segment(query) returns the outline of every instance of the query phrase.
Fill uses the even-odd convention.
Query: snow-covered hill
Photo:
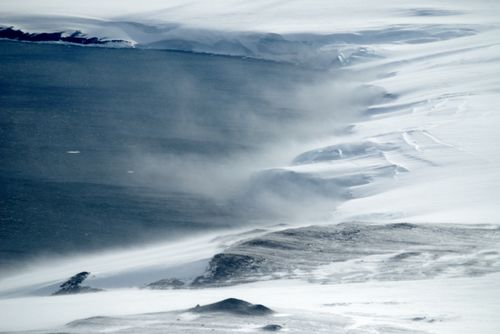
[[[452,38],[490,28],[497,23],[494,12],[498,5],[490,1],[471,4],[467,1],[430,1],[416,5],[410,1],[385,1],[381,3],[366,3],[362,1],[251,1],[224,0],[213,3],[178,1],[148,1],[139,3],[132,1],[81,2],[76,4],[66,1],[53,1],[46,3],[35,1],[11,2],[4,3],[0,12],[0,24],[6,27],[12,26],[28,33],[45,33],[62,32],[69,36],[78,31],[92,38],[123,41],[122,46],[190,51],[286,61],[317,68],[322,68],[373,57],[379,44],[390,43],[420,43]],[[485,11],[486,6],[494,8]]]

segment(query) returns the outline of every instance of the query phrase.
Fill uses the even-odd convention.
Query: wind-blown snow
[[[48,4],[32,0],[1,4],[0,24],[31,32],[80,30],[89,36],[130,41],[138,48],[158,48],[259,58],[296,63],[308,67],[331,70],[331,76],[361,81],[367,94],[374,89],[383,95],[343,132],[295,146],[287,152],[289,163],[264,169],[254,176],[242,196],[262,200],[272,209],[290,212],[297,216],[306,210],[321,211],[320,217],[334,223],[346,221],[486,224],[499,225],[498,200],[500,193],[499,114],[500,96],[500,10],[498,1],[378,1],[251,1],[224,0],[215,2],[159,1],[87,1],[76,4],[65,1],[53,1]],[[42,261],[7,275],[0,282],[0,330],[62,329],[67,322],[91,316],[114,316],[179,310],[228,297],[237,297],[264,304],[283,313],[304,317],[314,311],[347,317],[337,323],[340,332],[361,333],[413,332],[458,333],[498,333],[499,291],[498,274],[406,281],[372,282],[322,285],[300,281],[270,281],[241,286],[195,290],[152,291],[116,288],[140,286],[173,271],[191,278],[202,271],[210,256],[219,251],[219,243],[209,238],[68,259]],[[45,294],[62,280],[81,270],[91,270],[96,276],[93,283],[113,290],[90,295],[55,297],[15,297],[19,294]],[[313,272],[316,277],[332,277],[340,270],[349,273],[368,264],[344,262],[323,267]],[[104,320],[97,327],[98,331],[117,329],[116,324]],[[297,202],[297,188],[312,198],[312,202]],[[120,320],[132,326],[137,318],[133,318]],[[332,200],[314,206],[319,198]]]

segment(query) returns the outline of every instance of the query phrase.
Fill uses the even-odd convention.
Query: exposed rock
[[[274,332],[278,331],[282,329],[282,326],[275,324],[270,324],[260,328],[264,331],[270,331]]]
[[[81,293],[98,292],[104,290],[85,286],[81,286],[82,282],[90,275],[90,272],[83,271],[73,276],[62,284],[60,285],[60,289],[51,295],[57,295],[74,294]]]
[[[105,40],[94,37],[89,37],[83,34],[79,31],[75,31],[69,35],[65,35],[64,32],[40,33],[28,33],[21,30],[17,30],[12,27],[0,28],[0,38],[22,41],[39,42],[62,42],[86,45],[102,45],[114,43],[127,44],[130,43],[122,40]]]
[[[152,283],[148,284],[147,287],[153,289],[177,289],[185,287],[186,283],[184,281],[174,278],[168,278],[166,279],[162,279]]]
[[[259,272],[260,265],[264,261],[260,257],[241,254],[221,253],[214,256],[209,263],[208,269],[204,275],[197,278],[190,284],[194,287],[214,284],[227,283],[232,280],[241,279],[245,277],[249,280]]]
[[[215,303],[202,306],[197,305],[197,306],[189,310],[190,312],[199,313],[204,313],[219,312],[235,314],[239,315],[252,316],[260,316],[272,314],[274,312],[266,306],[259,304],[252,304],[248,302],[238,299],[234,298],[230,298]]]

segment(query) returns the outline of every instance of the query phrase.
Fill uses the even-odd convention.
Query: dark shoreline
[[[0,42],[15,42],[41,44],[48,44],[69,46],[102,48],[113,49],[131,49],[139,51],[150,51],[174,53],[200,55],[217,57],[242,60],[246,61],[270,63],[278,65],[294,67],[314,72],[322,73],[324,70],[289,61],[281,61],[270,59],[251,56],[238,55],[190,50],[186,50],[174,48],[159,48],[143,46],[134,46],[131,41],[124,40],[99,38],[97,37],[88,37],[79,31],[74,31],[68,36],[63,36],[64,32],[40,33],[34,33],[24,32],[21,30],[17,30],[12,27],[2,27],[0,24]]]
[[[0,39],[4,39],[16,41],[39,42],[61,42],[82,45],[107,45],[113,43],[117,43],[130,44],[130,42],[122,40],[109,40],[96,37],[89,37],[79,31],[75,31],[68,35],[64,35],[64,32],[40,33],[33,33],[25,32],[21,30],[17,30],[12,27],[8,27],[4,28],[0,28]]]

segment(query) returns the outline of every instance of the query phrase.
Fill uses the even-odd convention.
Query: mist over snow
[[[359,1],[245,1],[125,0],[72,2],[71,1],[0,1],[0,332],[136,333],[261,332],[266,328],[294,333],[470,333],[493,334],[500,332],[497,316],[500,311],[499,257],[500,139],[500,2],[491,0]],[[272,312],[263,316],[192,311],[230,297],[271,308]],[[83,287],[96,293],[51,296],[69,277],[89,271]]]

